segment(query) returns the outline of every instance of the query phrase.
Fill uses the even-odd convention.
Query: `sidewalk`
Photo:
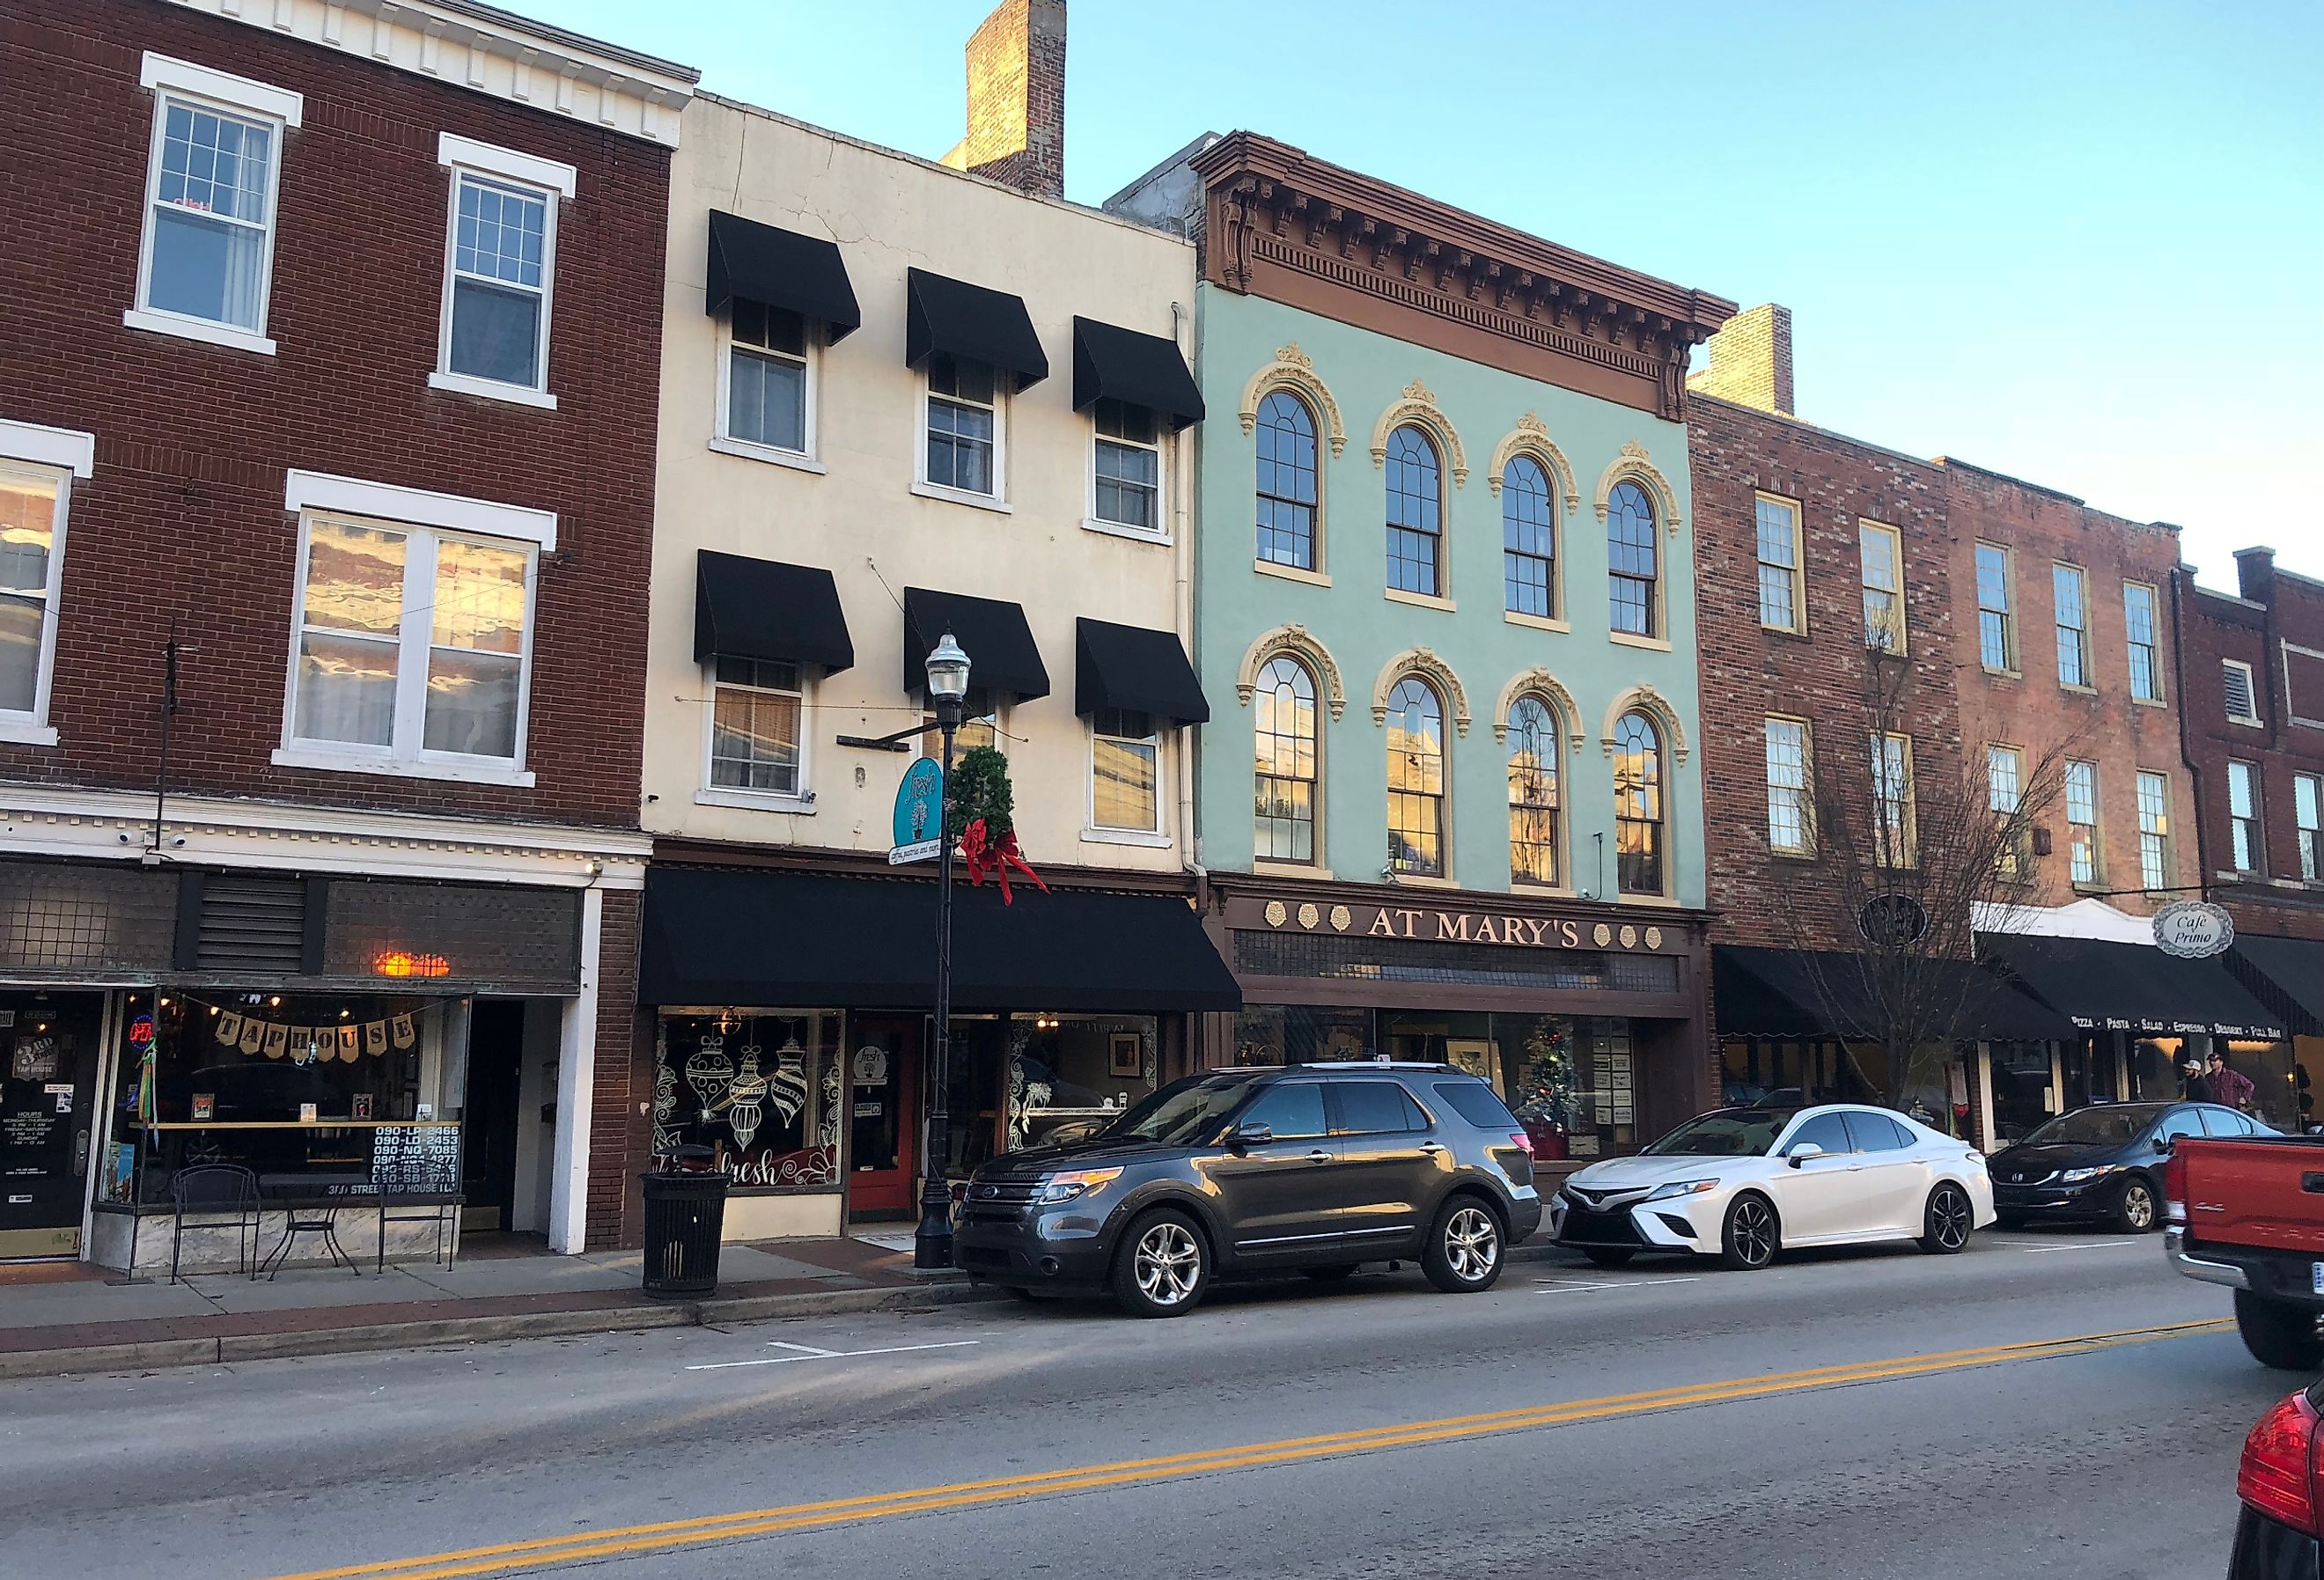
[[[567,1256],[535,1251],[464,1257],[454,1266],[392,1263],[383,1273],[323,1267],[286,1270],[272,1281],[228,1274],[198,1275],[179,1282],[112,1283],[114,1274],[82,1264],[0,1265],[0,1379],[200,1364],[381,1348],[695,1326],[872,1310],[915,1309],[996,1295],[954,1274],[919,1277],[909,1272],[910,1251],[869,1239],[829,1239],[728,1244],[723,1251],[719,1292],[704,1300],[650,1300],[641,1292],[641,1254],[634,1251]]]

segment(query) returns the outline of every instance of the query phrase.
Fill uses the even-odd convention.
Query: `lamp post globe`
[[[926,659],[927,690],[941,732],[945,809],[940,810],[936,965],[927,1123],[922,1157],[921,1218],[915,1235],[914,1267],[922,1270],[947,1270],[953,1263],[953,1241],[947,1169],[949,1148],[948,1092],[952,879],[954,832],[949,824],[948,800],[955,735],[962,723],[971,661],[948,629]]]

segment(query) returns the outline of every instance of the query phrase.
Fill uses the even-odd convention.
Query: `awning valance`
[[[931,355],[941,354],[991,365],[1012,375],[1018,389],[1046,379],[1050,369],[1023,300],[1017,296],[914,268],[908,272],[907,365],[918,368]]]
[[[1101,399],[1111,399],[1150,409],[1175,431],[1204,419],[1205,405],[1177,343],[1167,337],[1139,332],[1077,316],[1074,319],[1074,408],[1084,411]]]
[[[936,886],[926,879],[860,878],[747,868],[655,867],[648,873],[641,947],[640,1001],[658,1005],[816,1006],[912,1011],[932,1007]],[[954,1009],[1160,1013],[1231,1010],[1241,1004],[1239,990],[1185,896],[1060,890],[1046,894],[1019,888],[1014,905],[1003,905],[996,889],[954,888],[953,1002]]]
[[[2238,934],[2230,951],[2230,967],[2260,1001],[2286,1012],[2296,1032],[2324,1035],[2324,942],[2291,938]]]
[[[2031,993],[2067,1017],[2079,1030],[2116,1030],[2150,1035],[2204,1034],[2273,1039],[2287,1034],[2281,1018],[2235,979],[2220,957],[2189,959],[2173,956],[2154,947],[2068,937],[1978,933],[1978,944],[1983,958],[2003,969]]]
[[[1717,1022],[1721,1034],[1878,1041],[1889,1019],[1880,1007],[1880,975],[1870,956],[1721,945],[1713,950],[1713,984]],[[1928,1007],[1930,1020],[1941,1021],[1959,1007],[1957,1034],[1961,1039],[2043,1040],[2070,1038],[2078,1034],[2066,1018],[1969,961],[1932,960],[1913,969],[1927,973],[1909,991]]]
[[[831,571],[701,550],[698,554],[695,651],[697,661],[716,656],[807,663],[835,672],[853,666],[853,646]]]
[[[828,339],[835,342],[860,326],[861,314],[842,256],[833,243],[713,209],[710,214],[706,309],[714,317],[735,297],[795,311],[825,324]]]
[[[1109,707],[1145,713],[1182,725],[1206,724],[1211,713],[1185,651],[1175,633],[1081,618],[1077,623],[1075,711],[1084,716]]]
[[[971,695],[981,698],[1003,694],[1022,700],[1047,696],[1051,684],[1021,606],[1014,603],[908,587],[904,594],[903,674],[906,693],[918,696],[925,689],[927,656],[948,630],[969,659]]]

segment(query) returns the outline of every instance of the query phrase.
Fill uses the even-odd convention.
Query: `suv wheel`
[[[1476,1292],[1489,1289],[1500,1275],[1505,1261],[1505,1239],[1499,1219],[1488,1206],[1474,1196],[1458,1195],[1446,1201],[1430,1232],[1423,1257],[1423,1270],[1434,1287],[1444,1293]]]
[[[1167,1208],[1156,1211],[1133,1223],[1116,1258],[1112,1283],[1116,1301],[1129,1313],[1148,1318],[1180,1316],[1198,1304],[1209,1280],[1208,1253],[1197,1225],[1183,1213]]]

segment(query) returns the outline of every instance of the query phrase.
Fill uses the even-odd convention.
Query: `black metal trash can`
[[[690,1297],[714,1294],[717,1284],[727,1179],[723,1171],[650,1172],[643,1175],[644,1229],[643,1292],[653,1297]]]

